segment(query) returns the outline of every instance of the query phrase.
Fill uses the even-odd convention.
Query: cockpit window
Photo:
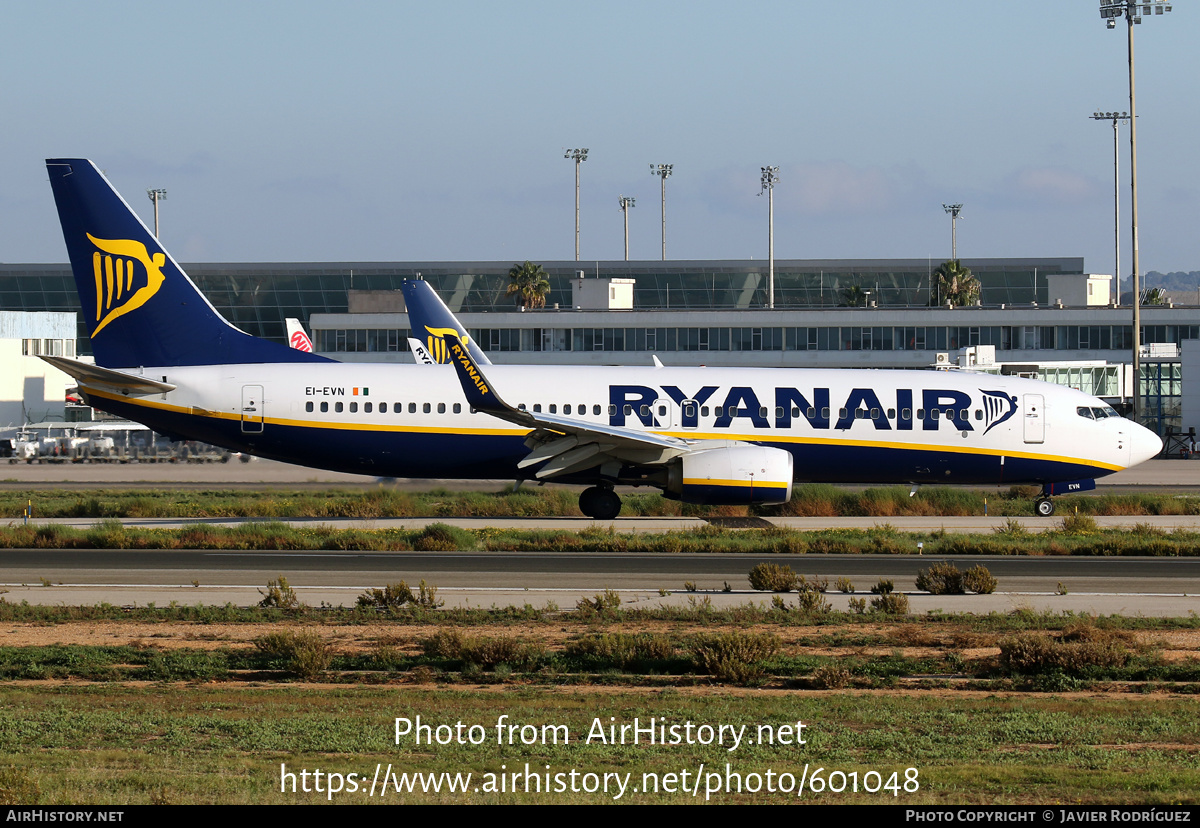
[[[1090,419],[1094,419],[1092,409],[1088,407],[1077,407],[1077,414],[1082,417]]]
[[[1099,408],[1093,407],[1091,410],[1094,418],[1098,420],[1106,418],[1108,415],[1104,408]]]

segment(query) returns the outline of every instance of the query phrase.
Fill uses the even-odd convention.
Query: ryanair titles
[[[971,394],[959,389],[898,389],[883,400],[873,388],[855,388],[834,400],[830,388],[814,388],[810,391],[789,387],[776,387],[772,399],[762,400],[754,388],[733,386],[721,398],[718,386],[705,386],[689,393],[677,386],[652,387],[636,385],[610,385],[610,426],[623,427],[633,418],[647,428],[666,427],[672,424],[657,421],[658,407],[664,394],[679,408],[679,423],[683,428],[698,427],[702,407],[714,407],[715,414],[714,428],[730,428],[736,420],[746,420],[755,429],[791,429],[794,420],[805,420],[812,429],[849,429],[858,420],[870,422],[876,430],[937,430],[944,421],[957,430],[966,432],[981,429],[984,434],[1012,417],[1018,409],[1017,397],[998,391],[979,391],[980,399],[974,401]]]

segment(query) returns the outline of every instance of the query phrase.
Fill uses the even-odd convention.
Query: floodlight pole
[[[778,166],[765,166],[761,168],[761,184],[759,196],[764,191],[768,193],[769,237],[769,268],[768,291],[768,308],[774,309],[775,303],[775,279],[773,233],[773,189],[778,180]]]
[[[1131,278],[1133,315],[1132,324],[1133,331],[1132,364],[1133,381],[1132,410],[1134,421],[1140,423],[1142,413],[1140,351],[1141,340],[1140,317],[1140,272],[1138,226],[1135,77],[1134,40],[1133,28],[1135,24],[1141,24],[1143,15],[1149,16],[1151,11],[1159,16],[1172,10],[1171,4],[1162,0],[1100,0],[1100,13],[1108,28],[1116,28],[1116,18],[1124,17],[1127,23],[1127,40],[1130,105],[1129,109],[1131,170]]]
[[[159,236],[159,200],[165,200],[167,194],[167,190],[162,188],[147,189],[147,194],[154,206],[154,233],[156,240]]]
[[[587,159],[588,148],[567,149],[564,154],[564,158],[573,160],[575,164],[575,260],[580,261],[580,164]]]
[[[661,256],[663,261],[665,261],[665,181],[671,175],[673,168],[673,164],[660,164],[656,165],[652,163],[650,167],[651,174],[660,177],[661,181],[661,245],[662,251]]]
[[[624,219],[624,246],[625,260],[629,261],[629,209],[635,206],[635,198],[621,195],[619,199],[620,210],[622,211]]]
[[[958,259],[956,249],[956,222],[961,212],[963,207],[962,203],[947,205],[943,203],[943,208],[947,214],[951,215],[952,221],[952,261],[957,262]]]
[[[1119,302],[1120,281],[1119,277],[1120,265],[1120,242],[1119,177],[1119,121],[1130,119],[1126,112],[1101,112],[1097,111],[1090,117],[1096,121],[1112,120],[1114,147],[1114,279],[1117,291],[1117,301]]]

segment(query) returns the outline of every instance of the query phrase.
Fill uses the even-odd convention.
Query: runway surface
[[[624,601],[645,606],[708,599],[718,606],[769,600],[770,595],[750,591],[747,576],[751,567],[762,560],[790,564],[798,573],[826,578],[832,586],[840,575],[853,581],[861,598],[881,577],[894,580],[897,590],[910,593],[914,612],[942,611],[1005,612],[1020,607],[1093,613],[1186,616],[1200,607],[1200,559],[1024,557],[974,556],[954,561],[962,570],[983,563],[1001,583],[997,593],[989,596],[931,596],[914,592],[916,572],[945,557],[851,555],[762,556],[751,554],[626,554],[486,552],[440,553],[225,551],[8,550],[0,556],[0,580],[9,591],[4,600],[27,600],[31,603],[85,605],[103,601],[119,605],[157,603],[252,604],[268,581],[284,574],[308,604],[350,605],[365,590],[404,580],[413,588],[422,580],[437,586],[449,605],[498,606],[531,604],[540,607],[551,601],[568,610],[580,599],[611,588],[620,592]],[[835,607],[844,608],[850,596],[832,592],[828,596]],[[699,592],[687,592],[686,583],[693,582]]]

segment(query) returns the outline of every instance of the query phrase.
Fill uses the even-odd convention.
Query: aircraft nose
[[[1162,449],[1163,443],[1159,436],[1145,427],[1135,424],[1131,424],[1130,445],[1130,467],[1134,466],[1146,461],[1158,455]]]

